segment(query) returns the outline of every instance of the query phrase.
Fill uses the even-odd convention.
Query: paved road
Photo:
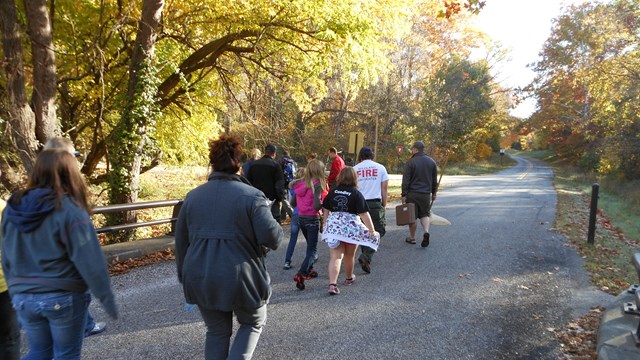
[[[357,283],[351,287],[341,286],[342,295],[330,297],[326,291],[326,270],[327,248],[320,243],[319,278],[307,282],[307,290],[297,291],[292,280],[295,270],[282,270],[286,242],[268,257],[274,292],[269,308],[269,319],[255,354],[254,359],[549,359],[559,356],[559,346],[549,328],[557,328],[587,311],[591,306],[604,303],[610,296],[590,288],[579,255],[565,245],[565,240],[551,229],[556,209],[556,200],[551,171],[539,163],[518,158],[518,166],[490,176],[445,178],[433,211],[451,220],[452,226],[432,227],[431,245],[426,249],[404,243],[408,228],[395,226],[395,217],[391,207],[387,211],[389,228],[368,275],[357,269]],[[83,359],[200,359],[203,353],[204,327],[197,312],[186,312],[172,261],[138,269],[112,279],[122,317],[117,321],[109,320],[108,332],[86,339]],[[305,245],[302,239],[293,259],[299,265]],[[98,318],[105,318],[104,312],[95,304],[91,306]]]

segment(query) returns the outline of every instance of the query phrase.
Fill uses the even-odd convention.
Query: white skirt
[[[378,232],[371,233],[363,223],[358,215],[345,212],[331,212],[327,219],[324,230],[321,236],[322,241],[326,242],[330,248],[337,248],[342,242],[370,247],[376,252],[380,242],[380,236]]]

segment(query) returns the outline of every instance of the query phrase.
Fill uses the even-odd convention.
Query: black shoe
[[[428,247],[430,242],[429,240],[430,238],[430,234],[428,233],[424,233],[423,235],[423,239],[421,243],[421,245],[423,248]]]
[[[364,254],[361,254],[358,259],[359,264],[360,264],[363,271],[368,274],[371,272],[370,263],[366,258]]]

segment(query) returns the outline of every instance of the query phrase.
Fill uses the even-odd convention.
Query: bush
[[[493,152],[492,149],[489,145],[483,143],[477,145],[476,148],[475,158],[478,160],[485,160],[489,158]]]
[[[600,156],[595,152],[596,151],[592,149],[584,152],[577,162],[577,166],[585,170],[591,171],[597,169],[600,162]]]

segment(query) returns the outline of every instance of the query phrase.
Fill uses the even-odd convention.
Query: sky
[[[481,10],[476,23],[478,28],[502,44],[504,48],[512,50],[509,55],[510,60],[498,65],[498,81],[509,87],[524,87],[534,79],[535,74],[527,65],[535,62],[544,43],[550,34],[553,19],[558,17],[562,13],[561,8],[568,5],[582,3],[586,0],[486,0],[485,7]],[[514,116],[526,118],[535,111],[536,104],[535,99],[528,99],[510,112]]]

